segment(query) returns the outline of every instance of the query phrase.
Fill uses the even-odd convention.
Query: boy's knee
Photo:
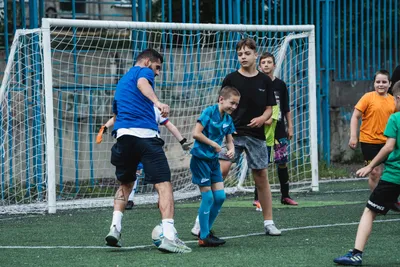
[[[222,204],[225,200],[226,199],[226,195],[224,190],[217,190],[219,191],[214,191],[214,202],[218,204]]]
[[[201,193],[202,198],[202,202],[208,206],[211,206],[212,205],[214,201],[213,194],[211,190],[204,192]]]

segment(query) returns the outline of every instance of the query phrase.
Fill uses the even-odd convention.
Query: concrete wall
[[[353,150],[348,147],[348,143],[350,136],[350,120],[355,106],[359,99],[367,92],[373,90],[373,81],[367,81],[339,82],[333,81],[332,80],[330,88],[330,97],[331,109],[330,107],[331,121],[330,123],[331,127],[331,157],[332,161],[343,162],[348,162],[360,160],[360,151],[359,147],[355,150]]]

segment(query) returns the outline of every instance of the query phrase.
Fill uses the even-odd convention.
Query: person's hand
[[[272,124],[273,120],[271,115],[271,118],[265,121],[264,124],[268,126]]]
[[[357,137],[351,137],[349,141],[349,147],[354,150],[356,148],[358,140]]]
[[[155,104],[156,107],[160,110],[161,114],[162,117],[167,118],[169,114],[170,111],[170,107],[166,104],[162,103],[159,101],[158,100]]]
[[[230,159],[234,158],[235,153],[235,149],[233,148],[229,150],[228,150],[226,154],[226,156]]]
[[[180,142],[181,146],[184,151],[188,151],[191,150],[193,142],[192,140],[192,142],[188,142],[186,138],[183,138]]]
[[[222,149],[220,145],[219,145],[215,142],[214,141],[212,146],[215,150],[215,152],[219,153]]]
[[[360,169],[356,172],[356,175],[359,177],[365,177],[373,170],[372,166],[371,168],[370,165],[368,165]]]
[[[288,127],[288,139],[291,140],[292,139],[294,134],[293,131],[293,127]]]
[[[104,125],[102,126],[101,127],[96,137],[96,143],[99,144],[102,142],[102,138],[103,134],[105,134],[106,133],[108,128]]]
[[[248,126],[252,128],[258,128],[263,126],[265,121],[265,118],[262,116],[258,116],[260,117],[253,118],[247,126]]]

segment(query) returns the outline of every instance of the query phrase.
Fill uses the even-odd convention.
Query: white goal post
[[[99,129],[112,115],[111,103],[117,82],[134,63],[139,52],[147,48],[154,48],[164,56],[163,70],[155,83],[155,90],[160,100],[171,107],[170,119],[187,139],[192,140],[191,132],[201,111],[206,107],[215,103],[223,78],[239,68],[235,48],[237,41],[244,37],[250,37],[256,40],[259,54],[269,51],[275,55],[277,63],[276,76],[287,83],[294,125],[294,137],[289,146],[289,175],[291,183],[291,191],[306,190],[318,191],[317,110],[316,95],[315,34],[313,25],[291,25],[285,26],[163,23],[50,19],[42,19],[42,29],[16,31],[0,90],[2,125],[0,135],[0,213],[55,212],[60,209],[112,206],[113,196],[118,186],[110,160],[110,149],[115,140],[110,134],[104,135],[102,144],[96,144],[95,139]],[[169,132],[161,126],[161,135],[165,142],[165,150],[171,170],[175,199],[195,197],[200,193],[192,183],[189,167],[190,155],[184,154],[179,144]],[[244,155],[241,160],[233,165],[225,184],[227,192],[254,191],[254,185]],[[144,184],[141,176],[138,183],[135,203],[154,203],[158,200],[153,186]],[[273,190],[280,189],[275,167],[271,166],[269,170],[269,179]]]

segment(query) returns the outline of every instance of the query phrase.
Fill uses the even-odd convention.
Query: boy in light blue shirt
[[[235,150],[232,135],[236,131],[230,114],[239,106],[240,94],[238,90],[231,86],[226,86],[221,89],[219,95],[218,104],[209,107],[204,110],[197,121],[193,134],[195,141],[193,148],[191,151],[192,156],[190,164],[190,168],[192,173],[192,182],[198,185],[200,189],[202,199],[198,213],[200,223],[199,246],[208,247],[223,245],[225,241],[215,236],[210,231],[214,222],[220,211],[222,205],[226,197],[225,194],[222,174],[220,169],[219,156],[223,139],[226,138],[226,145],[228,150],[226,156],[230,158],[234,157]]]

